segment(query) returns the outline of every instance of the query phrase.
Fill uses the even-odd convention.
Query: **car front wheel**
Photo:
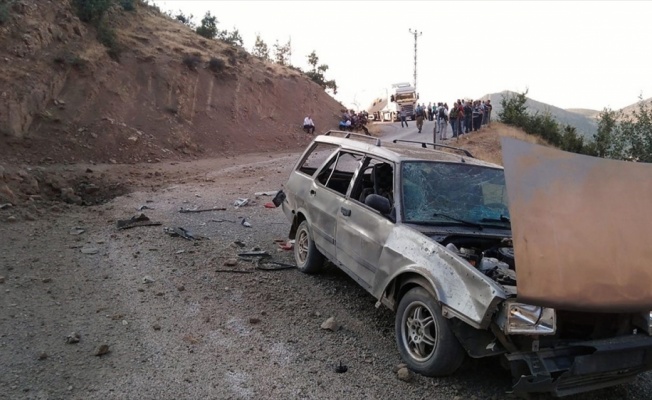
[[[449,322],[442,314],[441,308],[430,293],[421,287],[416,287],[407,292],[400,301],[397,311],[395,325],[397,345],[402,358],[411,370],[426,376],[445,376],[454,373],[461,365],[465,357],[465,352],[450,328]]]
[[[294,253],[297,268],[302,272],[309,274],[317,273],[321,270],[324,263],[324,257],[316,247],[312,238],[307,221],[303,220],[297,229],[295,240]]]

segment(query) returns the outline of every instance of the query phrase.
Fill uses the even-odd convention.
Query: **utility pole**
[[[414,30],[410,28],[409,31],[414,37],[414,87],[416,92],[417,82],[417,40],[422,34],[423,33],[415,29]]]

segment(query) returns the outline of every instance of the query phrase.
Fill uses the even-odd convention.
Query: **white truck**
[[[408,119],[415,120],[415,115],[414,111],[419,97],[414,86],[409,83],[393,83],[390,88],[386,90],[385,96],[376,99],[368,111],[370,116],[373,116],[373,120],[378,121],[398,121],[401,109],[405,111]]]

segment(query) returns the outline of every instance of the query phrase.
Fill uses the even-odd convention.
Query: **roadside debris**
[[[270,202],[266,203],[264,205],[265,208],[275,208],[277,207],[274,203]]]
[[[262,250],[253,250],[251,251],[239,253],[238,254],[239,257],[266,257],[271,256],[266,251]]]
[[[333,331],[334,332],[340,329],[341,326],[337,322],[334,317],[330,317],[321,324],[321,328],[327,330]]]
[[[147,209],[152,210],[154,209],[146,205],[142,205],[136,208],[137,211],[141,211]]]
[[[150,284],[155,282],[155,281],[152,277],[147,275],[142,278],[142,282],[145,284]]]
[[[225,219],[211,219],[207,222],[215,222],[219,223],[224,222],[236,223],[236,221]]]
[[[66,343],[69,344],[74,344],[79,342],[80,340],[80,334],[76,332],[73,332],[67,336],[66,339]]]
[[[78,227],[73,227],[69,232],[69,234],[74,235],[79,235],[85,232],[85,229]]]
[[[335,372],[338,373],[344,373],[348,371],[348,368],[345,364],[344,366],[341,360],[338,365],[335,368]]]
[[[288,251],[293,250],[295,241],[293,240],[291,240],[286,243],[278,243],[280,249]]]
[[[213,211],[225,211],[226,209],[227,208],[221,207],[215,207],[204,209],[188,209],[181,207],[179,211],[181,213],[197,213]]]
[[[164,227],[164,232],[173,237],[181,237],[187,240],[197,240],[201,239],[201,237],[197,237],[195,236],[189,231],[184,228],[180,227],[172,228],[168,227]]]
[[[279,192],[277,191],[265,191],[261,192],[254,192],[255,196],[274,196]]]
[[[246,217],[242,219],[241,223],[244,227],[251,228],[252,226],[246,219]]]
[[[232,204],[236,207],[234,208],[239,208],[247,205],[248,204],[249,204],[250,199],[248,198],[239,198]]]
[[[109,346],[105,344],[101,345],[95,350],[94,355],[97,356],[101,356],[109,353],[110,351]]]
[[[256,269],[266,271],[275,271],[291,269],[295,269],[297,265],[288,264],[280,262],[272,261],[267,261],[263,263],[258,263],[258,265],[256,265]]]
[[[234,240],[236,241],[232,242],[231,247],[235,247],[242,248],[246,246],[246,244],[240,240]]]
[[[11,203],[3,203],[5,204],[0,204],[0,210],[9,208],[13,206]]]
[[[125,220],[117,220],[117,228],[121,230],[126,229],[142,226],[158,226],[163,224],[158,222],[151,221],[146,215],[141,213],[139,216],[135,216],[129,219]]]
[[[399,369],[397,373],[397,377],[402,381],[406,382],[410,382],[412,379],[412,374],[408,368],[404,367],[400,369]]]
[[[80,249],[81,253],[89,255],[97,254],[99,251],[99,249],[94,247],[84,247]]]

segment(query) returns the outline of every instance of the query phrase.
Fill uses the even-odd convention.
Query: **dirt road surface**
[[[428,399],[509,399],[510,375],[495,361],[469,361],[454,377],[433,379],[412,375],[409,381],[399,380],[394,368],[401,362],[394,342],[394,315],[384,308],[374,308],[375,300],[335,267],[317,276],[302,275],[296,269],[262,270],[284,266],[270,262],[293,265],[292,251],[283,250],[289,226],[281,210],[263,207],[272,197],[254,193],[280,189],[299,154],[286,153],[242,156],[238,158],[138,165],[100,165],[91,167],[115,178],[140,170],[140,188],[94,207],[42,203],[36,218],[9,218],[20,213],[19,206],[0,210],[0,350],[0,399],[276,399],[303,398]],[[644,374],[633,383],[573,398],[578,399],[648,399],[652,397],[651,374]],[[161,225],[118,230],[116,222],[142,213]],[[200,240],[188,240],[165,233],[164,228],[183,227]],[[237,254],[260,249],[271,255],[256,263]],[[322,322],[333,316],[341,327],[335,331],[321,329]],[[180,213],[180,209],[223,207],[223,211]],[[233,204],[239,198],[251,199],[247,205],[237,208]],[[334,372],[340,362],[349,368],[344,374]]]

